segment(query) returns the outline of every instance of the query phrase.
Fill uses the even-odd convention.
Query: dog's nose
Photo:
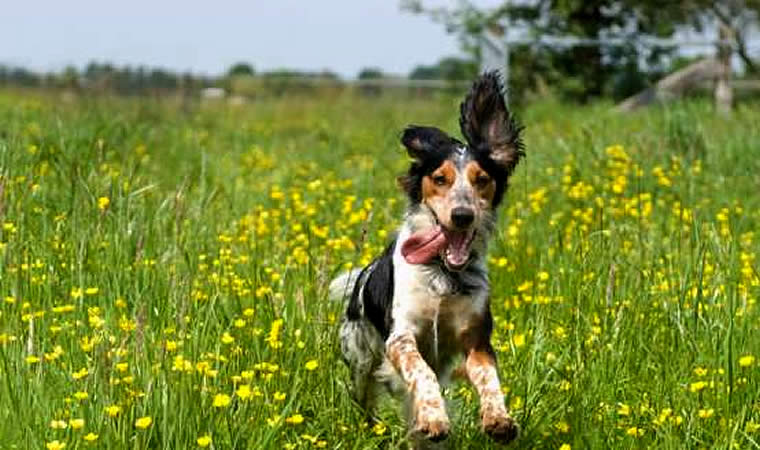
[[[452,210],[451,215],[452,221],[456,227],[460,228],[464,228],[468,226],[473,223],[474,217],[474,212],[472,209],[465,207],[457,207]]]

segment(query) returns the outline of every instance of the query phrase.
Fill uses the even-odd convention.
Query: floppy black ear
[[[497,70],[485,73],[476,81],[460,107],[460,126],[463,134],[471,148],[479,150],[487,150],[491,159],[510,173],[524,154],[520,134],[523,128],[518,125],[505,106],[502,83]]]
[[[409,125],[404,131],[400,140],[407,149],[409,156],[417,160],[421,160],[433,153],[436,149],[440,149],[451,142],[451,138],[444,132],[434,127]]]

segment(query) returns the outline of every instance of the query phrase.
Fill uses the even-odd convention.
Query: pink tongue
[[[401,253],[409,264],[421,264],[429,262],[438,255],[441,250],[447,245],[447,238],[440,226],[436,226],[431,229],[413,234],[402,244]]]

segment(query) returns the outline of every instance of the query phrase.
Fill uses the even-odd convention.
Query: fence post
[[[717,44],[717,62],[718,64],[714,95],[716,104],[716,109],[719,113],[726,114],[730,113],[732,106],[733,94],[730,82],[731,74],[731,62],[732,48],[729,40],[731,37],[731,30],[727,24],[721,23],[719,26],[719,40]]]

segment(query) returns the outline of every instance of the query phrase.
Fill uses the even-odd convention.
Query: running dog
[[[409,171],[398,179],[410,202],[395,240],[368,267],[342,275],[331,283],[332,297],[351,297],[340,330],[341,350],[351,372],[354,398],[371,414],[380,386],[406,393],[408,421],[412,432],[433,442],[447,438],[450,425],[439,383],[447,380],[459,356],[464,356],[463,370],[480,397],[480,414],[483,431],[498,441],[509,442],[518,435],[518,426],[507,410],[497,374],[495,353],[490,342],[493,323],[489,302],[489,283],[485,259],[487,242],[495,226],[497,208],[502,201],[510,177],[524,152],[520,135],[522,130],[506,107],[501,80],[497,72],[487,72],[475,81],[460,108],[460,125],[466,144],[435,127],[408,126],[400,138],[412,160]]]

